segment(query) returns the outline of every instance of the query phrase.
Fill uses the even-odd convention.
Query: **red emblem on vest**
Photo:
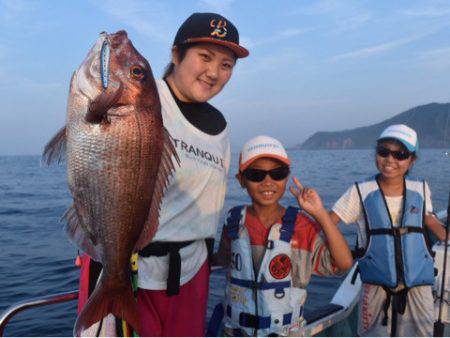
[[[289,257],[285,254],[280,254],[276,256],[270,261],[269,268],[270,274],[276,279],[282,279],[288,276],[289,273],[291,269],[291,262]]]

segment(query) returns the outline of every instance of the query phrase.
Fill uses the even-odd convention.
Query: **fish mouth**
[[[97,99],[91,99],[90,95],[87,94],[80,90],[79,93],[86,100],[87,104],[86,110],[85,117],[86,122],[95,124],[105,122],[110,122],[116,119],[125,117],[133,113],[134,108],[132,104],[121,104],[117,102],[117,100],[121,93],[115,93],[116,99],[113,98],[110,102],[105,102],[105,104],[98,104],[98,100],[102,95],[106,91],[100,91],[96,98]]]
[[[128,41],[128,37],[126,31],[120,31],[110,34],[106,32],[101,32],[94,45],[83,63],[74,74],[72,82],[72,86],[75,92],[77,92],[87,106],[85,114],[85,120],[89,123],[97,124],[98,123],[109,122],[114,119],[122,118],[131,114],[134,109],[130,102],[122,102],[123,83],[111,72],[110,65],[110,58],[115,50]]]

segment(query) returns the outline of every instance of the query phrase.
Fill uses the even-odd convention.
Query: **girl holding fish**
[[[141,325],[140,336],[204,336],[209,279],[208,252],[215,234],[224,203],[230,158],[230,148],[227,123],[222,113],[206,101],[220,93],[231,77],[237,58],[247,57],[249,52],[239,45],[239,34],[234,25],[227,19],[220,15],[212,13],[194,13],[182,24],[177,33],[172,47],[172,59],[162,79],[156,81],[161,104],[164,125],[172,137],[180,162],[171,178],[162,202],[158,229],[151,243],[139,252],[138,269],[138,307]]]

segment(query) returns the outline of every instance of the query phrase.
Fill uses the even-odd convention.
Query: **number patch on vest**
[[[270,274],[276,279],[283,279],[289,275],[291,268],[291,262],[289,257],[285,254],[280,254],[276,256],[270,261],[269,268]]]
[[[234,253],[233,251],[231,259],[231,268],[237,270],[237,271],[241,271],[242,267],[242,259],[240,254],[238,253]]]

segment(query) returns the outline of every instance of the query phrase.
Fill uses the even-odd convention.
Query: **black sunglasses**
[[[399,160],[404,160],[408,159],[411,155],[412,153],[408,151],[403,150],[395,151],[389,149],[383,146],[377,146],[376,150],[376,154],[384,158],[388,157],[390,153],[394,159]]]
[[[260,169],[249,168],[245,170],[241,173],[244,177],[250,181],[255,182],[262,182],[268,174],[274,181],[279,181],[284,179],[288,176],[290,172],[290,168],[287,166],[282,166],[270,170],[266,170]]]

